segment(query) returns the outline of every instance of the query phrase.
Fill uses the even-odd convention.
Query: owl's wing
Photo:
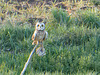
[[[36,30],[32,36],[32,40],[35,40],[36,38],[37,33]]]
[[[47,39],[48,37],[48,32],[46,30],[45,33],[43,40]]]

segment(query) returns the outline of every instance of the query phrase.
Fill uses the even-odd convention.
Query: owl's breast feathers
[[[41,41],[45,40],[46,36],[46,31],[35,31],[33,35],[32,36],[32,40],[37,41]]]

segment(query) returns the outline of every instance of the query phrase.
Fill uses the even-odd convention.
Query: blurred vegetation
[[[92,0],[90,1],[94,3],[93,4],[97,6],[100,5],[100,0]]]
[[[88,28],[99,28],[100,26],[100,15],[99,17],[97,13],[94,13],[88,10],[89,11],[79,11],[79,14],[76,19],[77,25],[84,25]]]
[[[46,22],[46,29],[49,34],[49,35],[48,39],[44,41],[44,46],[46,50],[46,55],[40,58],[37,54],[33,54],[33,57],[28,66],[26,70],[25,75],[30,75],[34,74],[39,75],[46,73],[46,75],[51,75],[49,74],[56,75],[70,75],[70,74],[74,75],[78,75],[85,74],[83,75],[95,74],[93,75],[99,74],[100,70],[100,21],[100,14],[99,9],[94,8],[90,8],[84,9],[86,10],[80,9],[75,11],[70,14],[68,13],[70,12],[66,11],[67,9],[60,8],[55,6],[57,4],[53,3],[51,4],[53,5],[46,6],[45,4],[40,6],[41,5],[36,5],[30,6],[26,9],[23,8],[19,9],[13,8],[14,4],[4,3],[6,2],[0,2],[3,5],[0,5],[0,13],[1,17],[0,26],[0,75],[19,75],[32,49],[33,49],[31,37],[34,31],[34,25],[37,21],[41,19],[44,22]],[[18,3],[14,3],[18,6],[20,4]]]

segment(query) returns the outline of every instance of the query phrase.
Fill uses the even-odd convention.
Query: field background
[[[39,57],[36,53],[34,54],[33,55],[31,60],[26,70],[25,75],[100,75],[100,0],[50,0],[0,0],[0,75],[20,75],[22,69],[23,69],[24,65],[27,60],[30,53],[34,46],[32,46],[32,42],[31,37],[35,29],[34,26],[37,21],[41,21],[46,23],[46,30],[49,34],[48,39],[44,41],[44,46],[46,50],[46,55],[42,57]]]

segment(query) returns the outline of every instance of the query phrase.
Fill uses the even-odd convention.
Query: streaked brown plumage
[[[39,47],[37,51],[43,51],[44,50],[43,46],[43,42],[46,38],[47,40],[48,34],[46,30],[45,32],[45,24],[43,23],[38,23],[40,22],[36,23],[35,30],[32,36],[33,43],[32,44],[32,45],[40,43],[38,44],[40,44],[40,49]],[[37,54],[39,54],[38,52]],[[40,54],[40,56],[41,56],[41,55]]]

